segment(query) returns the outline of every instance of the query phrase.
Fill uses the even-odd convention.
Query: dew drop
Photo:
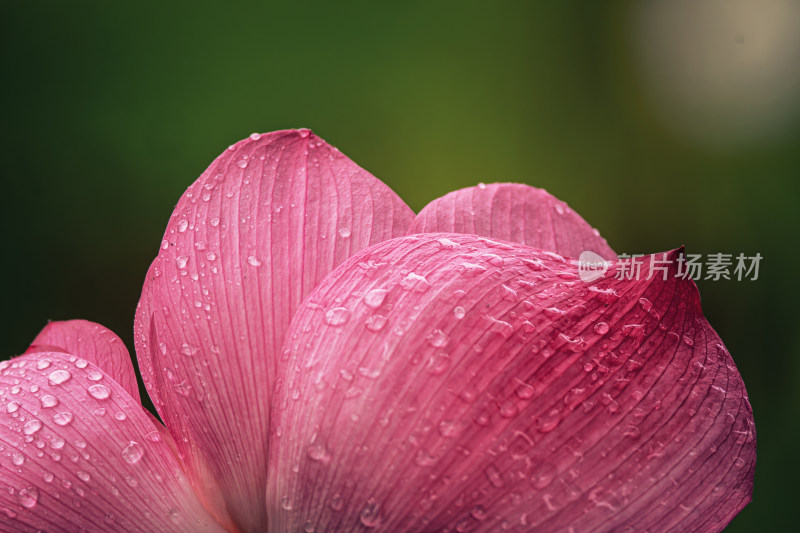
[[[239,168],[243,169],[247,167],[248,163],[246,160],[242,159],[243,160],[240,160],[236,163]]]
[[[38,370],[43,370],[51,366],[51,361],[48,359],[43,359],[38,361],[37,360],[37,365],[36,365]]]
[[[262,265],[262,261],[260,261],[257,257],[250,255],[247,259],[247,263],[252,266],[254,267],[258,267]]]
[[[594,326],[594,330],[597,334],[601,335],[605,335],[609,330],[610,329],[608,324],[604,322],[599,322]]]
[[[100,384],[96,384],[88,387],[88,393],[94,398],[99,400],[103,400],[108,399],[111,393],[109,389],[105,386]]]
[[[487,477],[492,485],[497,488],[501,488],[504,484],[503,478],[501,473],[495,465],[491,464],[484,471]]]
[[[373,499],[370,499],[360,513],[360,518],[361,522],[365,527],[372,528],[378,526],[380,523],[380,519],[378,505]]]
[[[78,471],[77,470],[76,475],[80,480],[86,482],[90,481],[91,477],[89,473],[84,471]]]
[[[324,445],[320,444],[312,444],[308,449],[308,455],[311,460],[319,462],[326,465],[330,463],[331,459],[331,456],[327,449]]]
[[[71,374],[66,370],[56,370],[50,373],[49,378],[50,382],[55,385],[60,385],[67,381],[71,378]]]
[[[425,292],[430,288],[430,284],[425,277],[412,272],[407,275],[400,283],[401,289],[417,292]]]
[[[387,320],[383,315],[376,315],[369,316],[365,322],[365,327],[371,331],[376,332],[381,330],[385,327]]]
[[[18,501],[21,506],[27,509],[32,509],[37,505],[39,497],[39,492],[37,488],[32,486],[20,490],[18,494]]]
[[[12,401],[7,404],[7,408],[6,409],[8,413],[14,413],[18,411],[20,407],[20,403],[16,401]]]
[[[364,297],[364,303],[369,307],[375,309],[379,308],[383,303],[388,292],[387,290],[383,289],[371,289]]]
[[[144,449],[141,444],[135,441],[129,441],[128,445],[122,450],[122,454],[123,458],[127,463],[131,464],[135,464],[140,461],[144,454]]]
[[[344,324],[348,321],[350,316],[350,312],[347,308],[341,307],[335,307],[337,308],[332,308],[326,311],[325,316],[325,320],[326,324],[336,327],[340,326]]]
[[[351,235],[351,230],[348,228],[341,228],[338,230],[338,234],[343,238],[349,238]]]
[[[54,423],[60,426],[65,426],[71,423],[73,419],[73,414],[69,412],[59,412],[54,415],[53,418]]]
[[[22,453],[13,452],[11,456],[12,463],[16,466],[21,466],[25,461],[25,457]]]
[[[188,227],[188,221],[184,219],[185,220],[180,220],[177,225],[177,230],[181,233],[185,232]]]
[[[427,341],[434,347],[441,348],[448,344],[449,338],[442,330],[437,329],[430,333],[427,337]]]
[[[185,268],[187,264],[188,260],[188,256],[178,256],[176,259],[176,264],[177,268],[181,270]]]
[[[456,306],[453,310],[453,315],[454,313],[455,318],[459,320],[464,318],[466,312],[464,308],[460,306]]]
[[[34,419],[26,422],[23,427],[23,433],[26,435],[31,435],[39,431],[42,426],[42,422],[38,420]]]

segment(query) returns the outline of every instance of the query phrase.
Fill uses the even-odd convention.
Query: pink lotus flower
[[[142,377],[165,426],[142,409],[131,360],[120,339],[103,327],[86,321],[52,322],[42,332],[25,355],[0,364],[0,529],[4,531],[542,531],[720,531],[750,499],[755,459],[754,424],[744,385],[731,357],[702,314],[695,284],[670,274],[617,280],[618,261],[599,280],[582,281],[575,258],[588,249],[608,259],[617,258],[599,234],[563,203],[544,192],[524,185],[497,184],[456,191],[429,204],[417,217],[390,189],[306,129],[251,136],[223,153],[180,199],[146,279],[135,322],[136,349]],[[670,253],[665,269],[674,275],[678,251]]]

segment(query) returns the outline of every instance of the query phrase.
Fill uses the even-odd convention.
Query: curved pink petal
[[[622,265],[615,262],[603,278],[587,284],[578,277],[578,263],[533,248],[498,244],[474,236],[429,234],[393,240],[365,250],[326,278],[298,311],[287,338],[282,382],[275,391],[269,489],[274,530],[350,531],[363,526],[379,531],[720,531],[750,499],[755,457],[754,423],[742,379],[725,347],[702,315],[694,283],[675,278],[674,252],[667,258],[668,280],[644,267],[640,280],[615,279]]]
[[[119,383],[133,399],[140,403],[140,397],[136,377],[131,358],[126,347],[119,337],[110,330],[97,323],[84,320],[70,320],[49,322],[33,341],[26,353],[32,353],[46,351],[57,351],[72,354],[92,362]]]
[[[17,532],[102,531],[150,532],[157,531],[224,531],[204,509],[150,416],[128,392],[99,367],[78,357],[62,353],[34,352],[0,364],[0,530]]]
[[[247,530],[262,530],[266,521],[265,492],[270,399],[283,338],[293,314],[305,297],[328,272],[361,248],[406,232],[414,213],[386,186],[306,129],[250,136],[224,152],[182,196],[167,227],[161,249],[148,274],[136,318],[136,344],[145,384],[190,468],[199,451],[240,528]]]
[[[518,183],[494,183],[454,191],[429,203],[414,220],[409,233],[449,232],[471,234],[523,244],[557,253],[567,257],[578,258],[583,251],[591,251],[608,260],[616,259],[616,255],[599,233],[565,203],[541,189]]]

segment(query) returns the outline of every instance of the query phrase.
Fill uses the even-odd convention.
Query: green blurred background
[[[800,16],[796,2],[684,2],[550,3],[406,2],[394,5],[353,4],[245,5],[203,3],[115,5],[74,2],[2,2],[2,132],[3,311],[0,358],[20,354],[48,319],[87,318],[111,327],[132,349],[133,314],[146,270],[155,254],[171,210],[182,192],[226,146],[254,132],[307,126],[395,189],[416,210],[447,191],[485,181],[521,181],[544,188],[566,201],[602,232],[617,252],[648,253],[686,245],[689,252],[763,255],[758,281],[700,281],[705,313],[732,353],[744,377],[755,413],[759,450],[754,500],[729,527],[729,531],[787,531],[797,496],[800,357],[797,273],[800,184]]]

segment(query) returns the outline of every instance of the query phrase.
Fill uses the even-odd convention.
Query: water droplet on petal
[[[184,219],[185,220],[180,220],[177,225],[177,230],[181,233],[185,232],[188,227],[188,221]]]
[[[329,325],[336,327],[340,326],[344,324],[348,321],[350,316],[350,312],[347,308],[341,307],[338,307],[327,310],[325,314],[325,322]]]
[[[36,506],[39,498],[39,490],[35,487],[26,487],[28,488],[21,489],[18,494],[18,501],[21,506],[27,509],[31,509]]]
[[[188,256],[178,256],[175,261],[177,268],[181,270],[185,268],[187,264],[188,260]]]
[[[381,330],[385,327],[387,320],[383,315],[376,315],[369,316],[365,322],[365,327],[371,331],[376,332]]]
[[[319,462],[323,464],[329,464],[331,460],[331,456],[327,449],[324,445],[320,444],[312,444],[308,449],[308,455],[311,460]]]
[[[10,402],[9,402],[6,409],[8,413],[13,413],[19,410],[20,406],[20,403],[16,401],[12,401]]]
[[[33,419],[26,422],[23,427],[23,433],[26,435],[31,435],[35,433],[40,430],[42,426],[42,422],[35,419]]]
[[[90,481],[91,477],[89,473],[84,471],[76,471],[76,476],[83,481],[86,482]]]
[[[351,235],[351,230],[347,228],[340,228],[338,231],[339,235],[343,238],[349,238]]]
[[[464,308],[460,306],[456,306],[453,310],[453,315],[454,313],[455,318],[459,320],[464,318],[466,312]]]
[[[366,527],[370,528],[378,526],[380,524],[380,520],[378,504],[372,499],[370,499],[360,513],[360,519],[362,524]]]
[[[247,259],[247,263],[252,266],[254,267],[258,267],[262,265],[262,261],[260,261],[257,257],[250,255]]]
[[[38,370],[43,370],[47,368],[51,365],[51,361],[48,359],[44,359],[37,361],[37,365],[36,365]]]
[[[443,347],[448,344],[449,338],[442,330],[436,329],[432,333],[428,335],[427,339],[429,343],[433,346],[439,348]]]
[[[51,395],[43,395],[40,400],[42,407],[47,408],[54,407],[59,403],[57,398]]]
[[[111,393],[109,389],[105,386],[100,384],[89,386],[88,390],[89,394],[96,399],[103,400],[109,398]]]
[[[66,370],[56,370],[50,373],[49,378],[50,382],[55,385],[59,385],[65,382],[71,378],[71,374]]]
[[[608,324],[604,322],[599,322],[594,326],[594,330],[597,334],[601,335],[605,335],[609,330],[610,329]]]
[[[53,420],[57,425],[64,426],[68,425],[73,419],[73,414],[69,412],[60,412],[53,415]]]
[[[140,461],[144,454],[144,449],[141,444],[135,441],[129,441],[128,445],[122,450],[122,454],[123,458],[127,463],[131,464],[135,464]]]
[[[380,307],[383,303],[388,292],[387,290],[383,289],[373,289],[366,293],[364,297],[364,303],[369,307],[376,309]]]

